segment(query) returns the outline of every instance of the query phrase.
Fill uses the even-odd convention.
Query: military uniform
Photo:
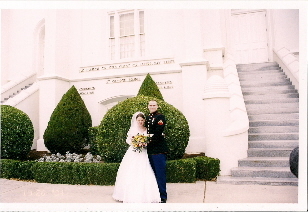
[[[167,157],[166,155],[169,151],[163,132],[166,124],[165,116],[161,114],[156,111],[156,112],[150,114],[146,117],[146,121],[147,133],[151,135],[150,142],[147,147],[147,151],[150,163],[153,169],[157,182],[159,189],[162,202],[166,202],[167,198],[166,183],[166,165]]]
[[[148,154],[153,154],[168,153],[169,151],[163,132],[166,124],[165,116],[161,114],[156,111],[156,112],[150,114],[146,117],[146,121],[147,133],[151,135],[151,142],[148,144],[147,149]]]

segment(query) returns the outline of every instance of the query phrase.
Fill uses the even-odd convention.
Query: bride
[[[147,130],[145,126],[145,116],[142,112],[138,112],[133,115],[131,122],[131,126],[128,132],[126,141],[130,146],[126,152],[123,158],[119,168],[117,174],[115,185],[114,192],[112,196],[115,200],[124,202],[125,203],[158,203],[161,201],[158,187],[157,182],[149,161],[146,149],[143,149],[141,152],[135,151],[131,145],[132,142],[132,137],[138,134],[147,134]]]

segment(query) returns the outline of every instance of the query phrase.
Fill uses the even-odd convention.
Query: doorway
[[[231,36],[230,36],[232,48],[234,49],[235,56],[235,60],[236,64],[260,63],[269,61],[268,44],[267,21],[266,22],[267,17],[266,10],[249,11],[237,10],[233,10],[231,13],[231,22],[230,24]]]

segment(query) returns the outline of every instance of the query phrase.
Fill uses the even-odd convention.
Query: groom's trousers
[[[149,161],[151,165],[155,175],[159,189],[161,199],[167,199],[166,182],[166,164],[167,158],[166,154],[160,154],[150,155],[149,153],[148,158],[149,156]]]

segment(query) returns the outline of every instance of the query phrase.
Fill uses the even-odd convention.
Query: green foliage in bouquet
[[[126,100],[116,105],[107,112],[100,124],[97,135],[98,148],[101,156],[107,162],[121,162],[122,159],[128,147],[127,143],[125,142],[130,125],[130,123],[132,116],[135,112],[140,111],[147,115],[149,112],[147,107],[150,100],[157,100],[159,107],[159,112],[165,115],[167,124],[164,131],[166,138],[167,144],[170,150],[168,157],[169,160],[181,159],[185,152],[185,149],[188,143],[190,133],[188,123],[184,115],[177,109],[173,106],[159,99],[141,95]]]
[[[75,86],[72,86],[62,98],[53,112],[51,116],[46,129],[43,136],[45,145],[51,153],[58,153],[64,154],[66,151],[79,153],[88,143],[89,141],[89,134],[88,130],[92,125],[92,120],[84,102],[80,96]]]
[[[25,159],[28,153],[30,152],[33,141],[34,135],[34,130],[33,125],[28,115],[22,111],[14,107],[7,105],[1,105],[1,158],[14,159]]]
[[[140,95],[154,97],[156,98],[164,101],[163,97],[158,87],[150,75],[151,74],[147,74],[147,75],[142,84],[139,90],[138,95]]]

